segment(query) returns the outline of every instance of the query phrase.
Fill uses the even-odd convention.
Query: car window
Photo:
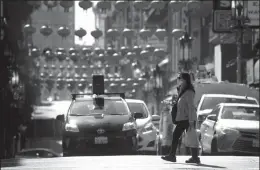
[[[221,116],[222,119],[229,119],[244,120],[248,120],[259,121],[259,108],[254,107],[230,106],[225,106],[223,109]]]
[[[133,103],[127,102],[129,108],[131,113],[137,112],[138,113],[142,113],[144,118],[147,118],[149,113],[147,109],[143,103]]]
[[[254,100],[244,99],[231,98],[221,97],[205,97],[202,103],[200,110],[212,109],[213,108],[217,105],[221,103],[239,103],[252,104],[256,104],[258,103]]]
[[[214,109],[210,114],[211,115],[216,115],[218,117],[220,109],[220,107],[218,107]]]
[[[108,114],[115,114],[126,115],[129,113],[127,107],[127,106],[122,100],[114,99],[105,99],[103,108],[99,107],[98,107],[93,103],[93,99],[88,99],[86,100],[76,100],[72,105],[70,111],[70,115],[87,115],[99,113]]]

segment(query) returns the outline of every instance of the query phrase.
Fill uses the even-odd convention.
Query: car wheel
[[[217,143],[217,139],[215,138],[213,138],[211,145],[211,154],[214,155],[218,155],[218,150]]]

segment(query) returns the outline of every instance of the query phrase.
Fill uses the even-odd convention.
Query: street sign
[[[232,11],[230,10],[215,10],[213,13],[213,26],[212,28],[214,33],[231,33],[232,16]]]
[[[259,0],[250,0],[245,2],[247,2],[247,4],[245,4],[245,8],[247,8],[248,17],[249,19],[249,23],[247,23],[247,25],[253,28],[259,28],[260,26],[259,20],[260,18],[259,19],[260,4]]]

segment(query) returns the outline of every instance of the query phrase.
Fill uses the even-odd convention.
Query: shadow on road
[[[228,167],[224,167],[215,165],[201,164],[192,164],[184,163],[180,163],[179,163],[174,162],[170,164],[174,164],[187,165],[191,165],[199,167],[203,167],[214,168],[225,169]]]
[[[1,167],[15,167],[22,166],[22,161],[19,159],[14,159],[10,160],[6,159],[8,160],[1,160]]]

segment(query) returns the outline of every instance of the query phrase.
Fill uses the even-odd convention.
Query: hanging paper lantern
[[[143,50],[142,52],[141,50],[140,57],[141,55],[142,59],[145,59],[151,56],[150,55],[151,53],[149,51],[145,50]]]
[[[66,68],[62,65],[60,65],[59,69],[63,72],[63,70]]]
[[[127,47],[123,46],[120,48],[120,49],[122,56],[126,55],[129,50]]]
[[[57,32],[62,38],[63,39],[64,39],[70,35],[70,33],[71,33],[69,28],[65,26],[61,26],[58,30]]]
[[[57,80],[57,88],[58,90],[62,90],[65,86],[65,81],[60,78]]]
[[[35,28],[30,24],[26,24],[24,27],[24,32],[25,34],[30,36],[36,32],[36,28]]]
[[[137,54],[139,54],[142,50],[142,48],[141,47],[136,45],[136,46],[133,47],[133,51]]]
[[[49,48],[45,48],[43,51],[43,55],[44,55],[47,61],[55,59],[54,58],[54,56],[52,50]]]
[[[164,50],[162,49],[155,49],[154,51],[154,55],[159,58],[165,57],[166,54]]]
[[[156,47],[151,46],[153,45],[147,44],[145,48],[145,50],[150,51],[148,52],[153,52],[155,48]]]
[[[84,47],[83,46],[82,51],[84,55],[89,54],[92,52],[92,49],[88,47]]]
[[[96,5],[96,7],[102,11],[103,12],[107,11],[105,10],[110,10],[111,8],[111,1],[98,1]]]
[[[42,2],[40,1],[27,1],[27,3],[33,7],[35,9],[39,9],[41,6]]]
[[[66,53],[66,50],[63,48],[58,48],[57,47],[56,52]]]
[[[41,78],[44,79],[46,78],[46,74],[43,72],[41,72],[40,75]]]
[[[94,53],[98,55],[105,52],[104,51],[104,50],[98,47],[97,47],[93,50],[96,52]]]
[[[186,2],[184,2],[180,0],[172,0],[169,4],[171,9],[175,12],[177,12],[181,10],[185,5]]]
[[[84,0],[79,2],[79,6],[84,10],[87,10],[92,7],[93,3],[89,0]]]
[[[150,29],[146,29],[144,28],[140,30],[140,37],[144,40],[146,40],[152,36],[152,31]]]
[[[79,55],[78,54],[74,52],[75,53],[71,53],[70,57],[73,62],[77,62],[79,58]]]
[[[75,1],[62,0],[64,1],[60,1],[60,7],[61,5],[64,9],[64,12],[69,12],[69,10],[72,6],[73,8],[74,2]]]
[[[51,28],[47,25],[45,25],[40,28],[40,32],[43,36],[47,37],[51,35],[53,31],[52,28]]]
[[[80,29],[75,31],[75,35],[79,37],[79,39],[82,39],[87,33],[85,29],[81,28]]]
[[[150,2],[149,1],[137,0],[134,2],[134,7],[138,10],[144,10],[144,9],[149,7]]]
[[[69,65],[68,64],[67,68],[70,72],[72,69],[73,68]]]
[[[118,30],[116,29],[109,29],[106,34],[107,36],[108,37],[113,39],[114,40],[120,35]]]
[[[59,4],[58,3],[57,1],[44,1],[44,3],[48,9],[49,10],[53,10],[51,9],[55,7]]]
[[[78,52],[77,49],[76,49],[73,47],[72,46],[69,50],[69,54],[76,53]]]
[[[43,67],[44,69],[48,69],[49,68],[48,65],[45,64]]]
[[[78,87],[80,91],[84,91],[86,89],[87,83],[85,82],[80,82],[82,83],[78,84]]]
[[[70,80],[67,87],[71,92],[75,89],[76,85],[76,81],[72,79],[73,80]]]
[[[123,36],[126,38],[133,38],[135,34],[134,30],[126,28],[124,28],[123,32]]]
[[[107,50],[106,51],[109,56],[113,55],[116,51],[114,51],[116,50],[111,47],[107,47]]]
[[[160,28],[156,30],[155,35],[157,37],[159,41],[163,41],[164,39],[167,35],[167,33],[165,29],[162,29]]]
[[[34,47],[33,47],[31,51],[32,58],[33,57],[39,57],[40,55],[40,50],[38,48]]]
[[[129,51],[126,55],[128,59],[133,60],[133,59],[136,55],[134,53],[130,52]]]
[[[66,56],[64,53],[59,51],[60,52],[56,52],[56,57],[57,57],[59,61],[61,61],[65,60]]]
[[[150,5],[151,7],[152,8],[156,10],[156,13],[158,13],[162,10],[163,10],[166,4],[166,2],[165,1],[155,0],[153,1],[152,1]]]
[[[127,1],[116,1],[115,5],[115,9],[120,10],[118,11],[123,11],[127,9],[129,5],[129,2]]]
[[[102,31],[97,28],[95,29],[97,30],[92,31],[91,34],[95,39],[99,39],[103,34]]]

